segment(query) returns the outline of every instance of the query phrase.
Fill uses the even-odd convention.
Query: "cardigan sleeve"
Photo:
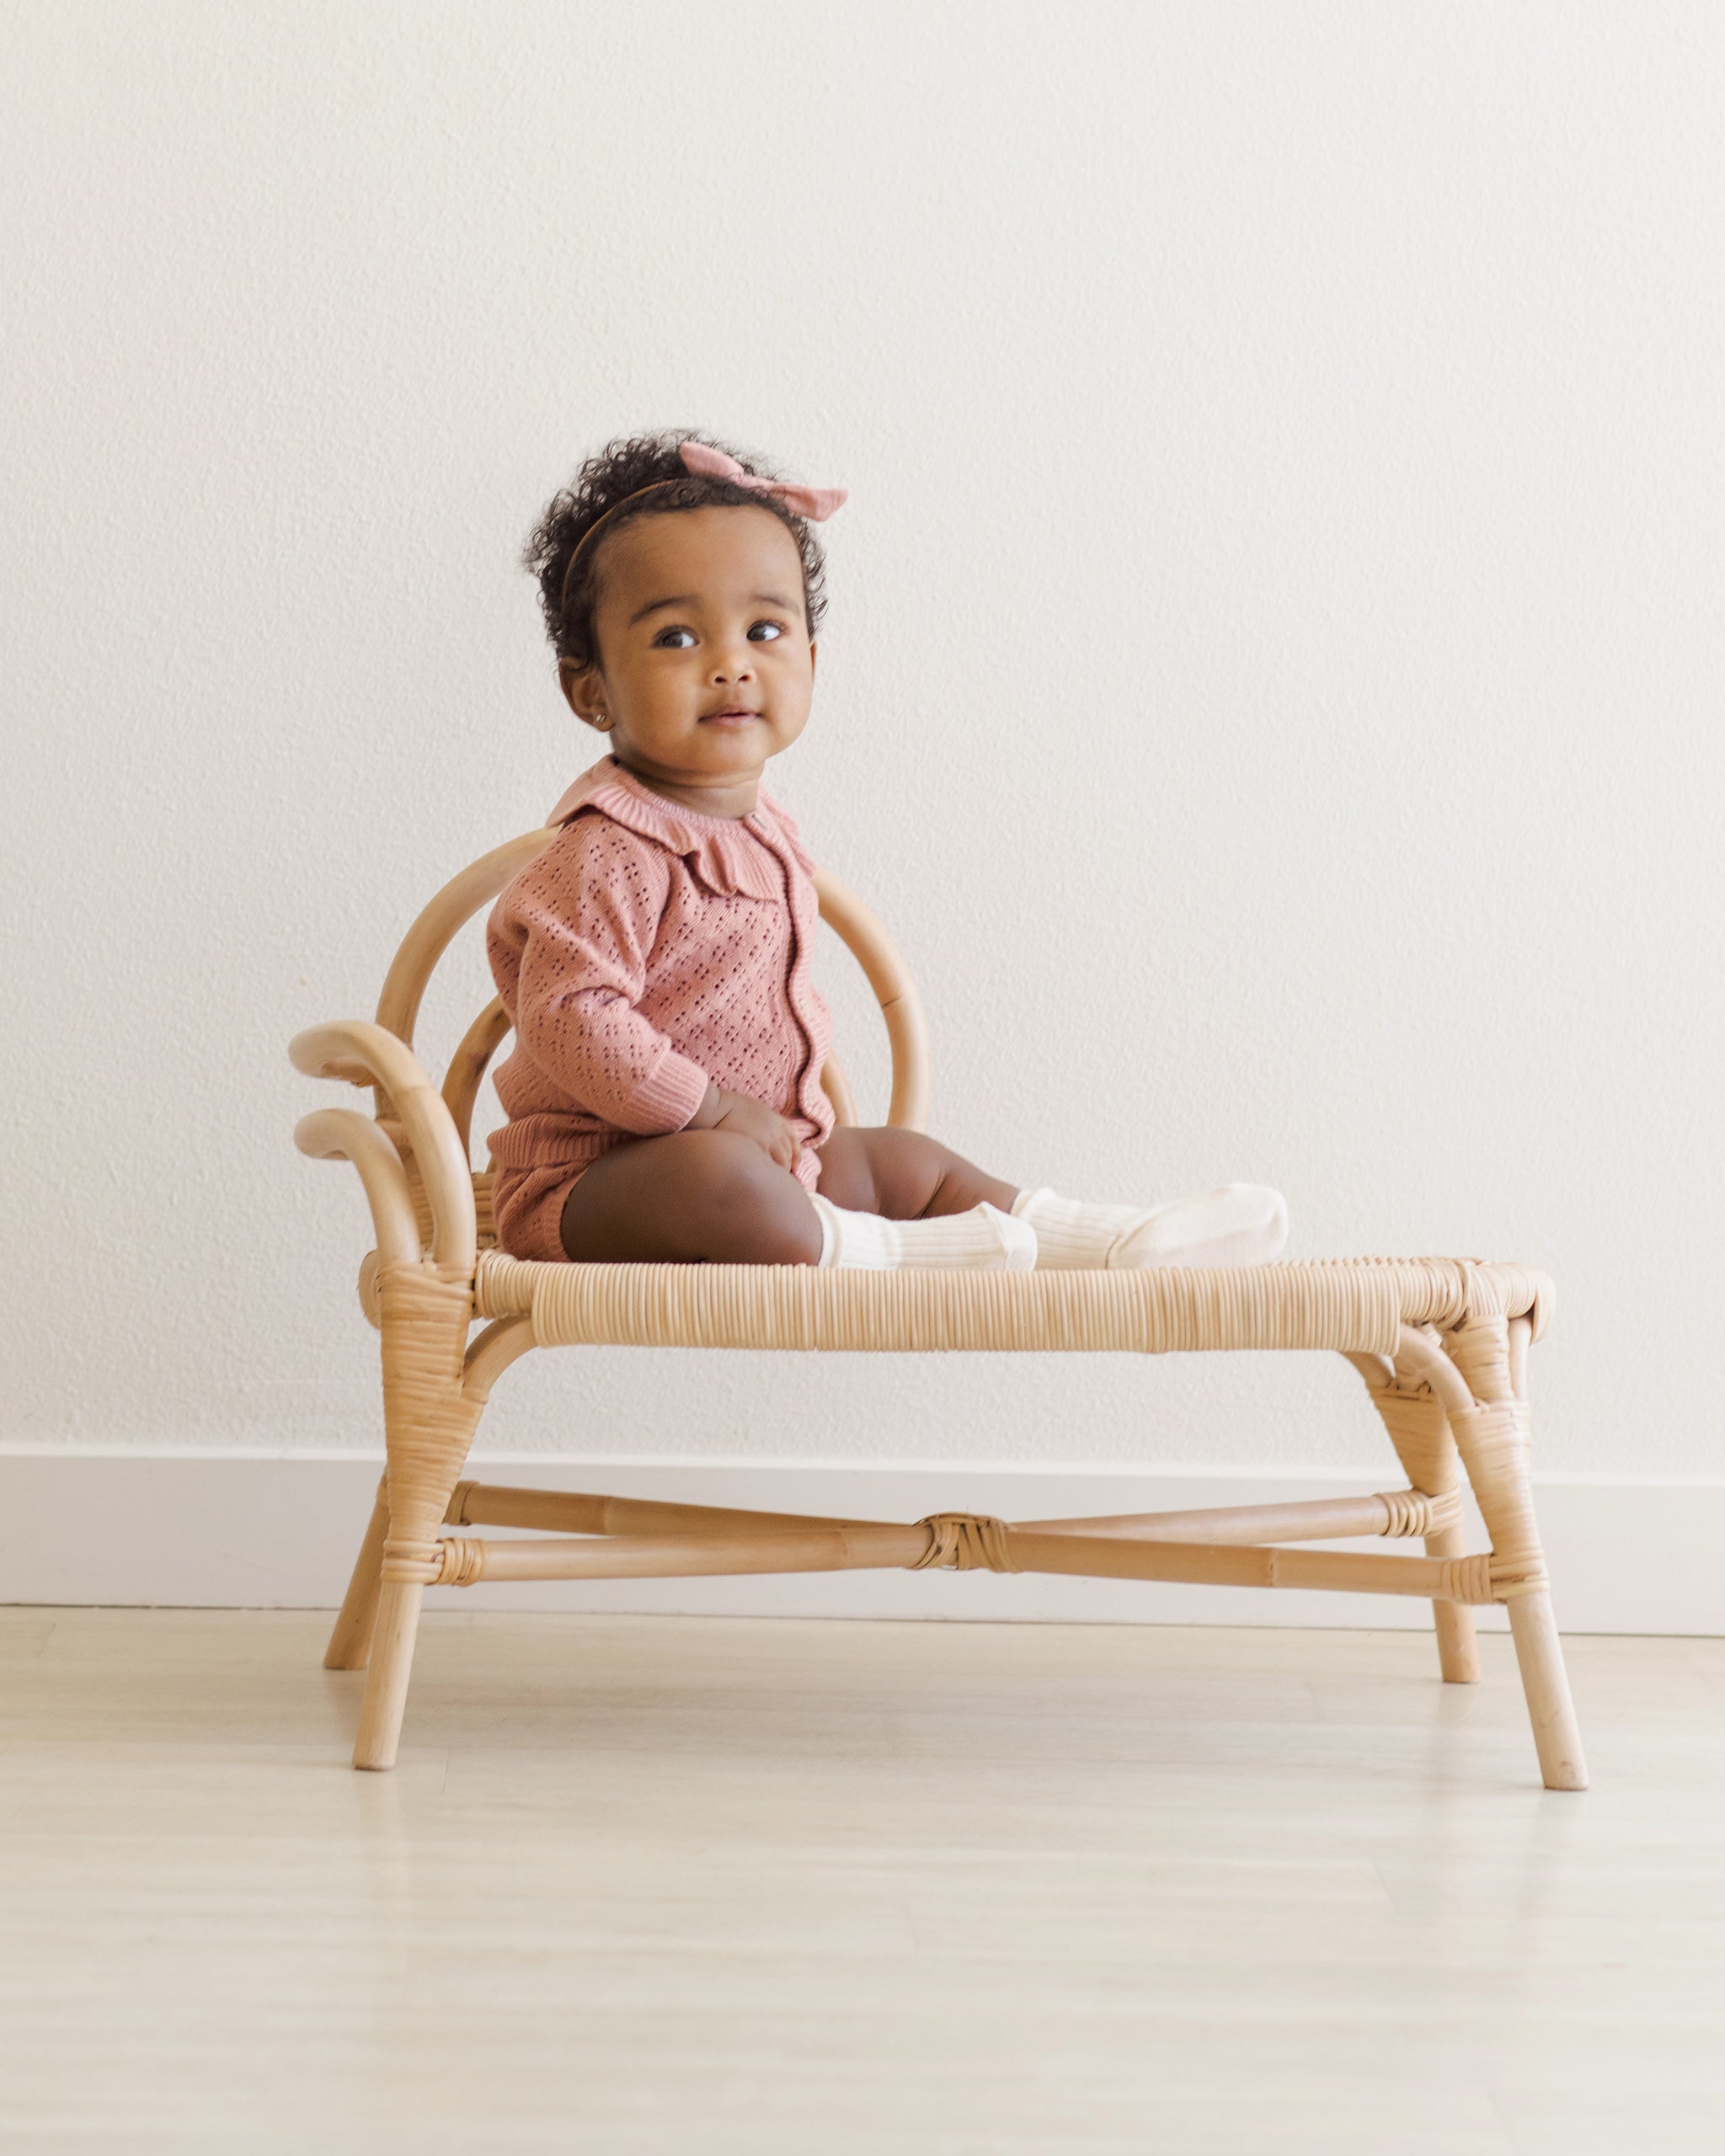
[[[670,872],[661,850],[599,815],[581,815],[502,894],[488,928],[488,955],[521,1051],[580,1107],[634,1135],[658,1134],[684,1129],[706,1097],[709,1076],[636,1008],[646,985],[648,961],[670,894]]]

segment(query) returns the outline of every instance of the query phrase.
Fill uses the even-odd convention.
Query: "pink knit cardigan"
[[[494,1216],[500,1247],[517,1257],[560,1260],[562,1206],[578,1177],[601,1152],[630,1138],[682,1129],[714,1084],[760,1100],[789,1118],[803,1146],[797,1176],[811,1190],[835,1117],[820,1079],[831,1039],[830,1014],[811,980],[810,961],[818,912],[813,867],[788,814],[763,791],[750,814],[734,820],[695,813],[654,792],[610,756],[577,780],[547,820],[562,832],[500,894],[488,924],[488,953],[498,990],[515,1028],[515,1049],[495,1073],[508,1123],[492,1135]]]

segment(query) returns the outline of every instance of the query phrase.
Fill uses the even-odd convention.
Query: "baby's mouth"
[[[740,724],[761,718],[761,714],[757,711],[737,707],[702,715],[700,723]]]

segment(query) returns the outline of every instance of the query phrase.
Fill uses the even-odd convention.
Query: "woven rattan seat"
[[[494,1000],[463,1038],[440,1090],[413,1055],[414,1026],[427,980],[450,940],[555,834],[542,829],[496,850],[447,884],[414,924],[387,974],[375,1022],[337,1022],[297,1035],[291,1053],[302,1071],[373,1088],[376,1114],[325,1107],[302,1118],[295,1137],[308,1155],[351,1160],[365,1181],[377,1237],[359,1274],[361,1307],[381,1333],[387,1470],[325,1662],[369,1670],[354,1764],[385,1769],[395,1759],[424,1587],[503,1578],[591,1578],[927,1566],[1409,1594],[1433,1601],[1443,1678],[1468,1683],[1478,1675],[1470,1604],[1506,1603],[1546,1785],[1579,1790],[1586,1781],[1531,1500],[1528,1468],[1527,1351],[1550,1319],[1551,1283],[1530,1267],[1449,1258],[1369,1258],[1236,1268],[1007,1273],[820,1270],[807,1267],[546,1264],[502,1254],[490,1231],[490,1177],[468,1159],[473,1101],[509,1022]],[[494,1487],[462,1479],[474,1433],[498,1378],[528,1349],[585,1345],[828,1352],[1133,1353],[1284,1350],[1339,1352],[1354,1365],[1381,1416],[1408,1486],[1352,1497],[1117,1518],[1015,1523],[955,1513],[902,1525]],[[893,1049],[892,1123],[921,1128],[927,1097],[926,1040],[914,985],[879,925],[852,894],[822,875],[821,913],[861,962],[882,1007]],[[1326,1550],[1309,1545],[1369,1534],[1423,1540],[1423,1555]],[[1463,1475],[1476,1494],[1492,1547],[1465,1554],[1461,1523]],[[858,1119],[841,1068],[830,1059],[823,1075],[842,1123]],[[491,1540],[457,1531],[487,1524],[547,1530],[538,1540]]]
[[[1471,1310],[1530,1319],[1551,1292],[1545,1277],[1525,1267],[1431,1260],[1295,1263],[1240,1268],[1023,1273],[819,1271],[803,1267],[558,1264],[526,1263],[492,1251],[481,1254],[476,1288],[479,1315],[531,1315],[538,1345],[599,1344],[892,1352],[1173,1353],[1218,1349],[1324,1348],[1394,1356],[1403,1323],[1454,1326]]]

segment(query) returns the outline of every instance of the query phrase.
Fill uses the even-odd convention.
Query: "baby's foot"
[[[1145,1209],[1069,1200],[1046,1188],[1022,1192],[1012,1208],[1015,1219],[1028,1221],[1037,1233],[1039,1267],[1064,1269],[1138,1269],[1172,1266],[1200,1267],[1246,1266],[1268,1262],[1280,1254],[1289,1233],[1285,1200],[1272,1187],[1232,1182],[1209,1193]]]

